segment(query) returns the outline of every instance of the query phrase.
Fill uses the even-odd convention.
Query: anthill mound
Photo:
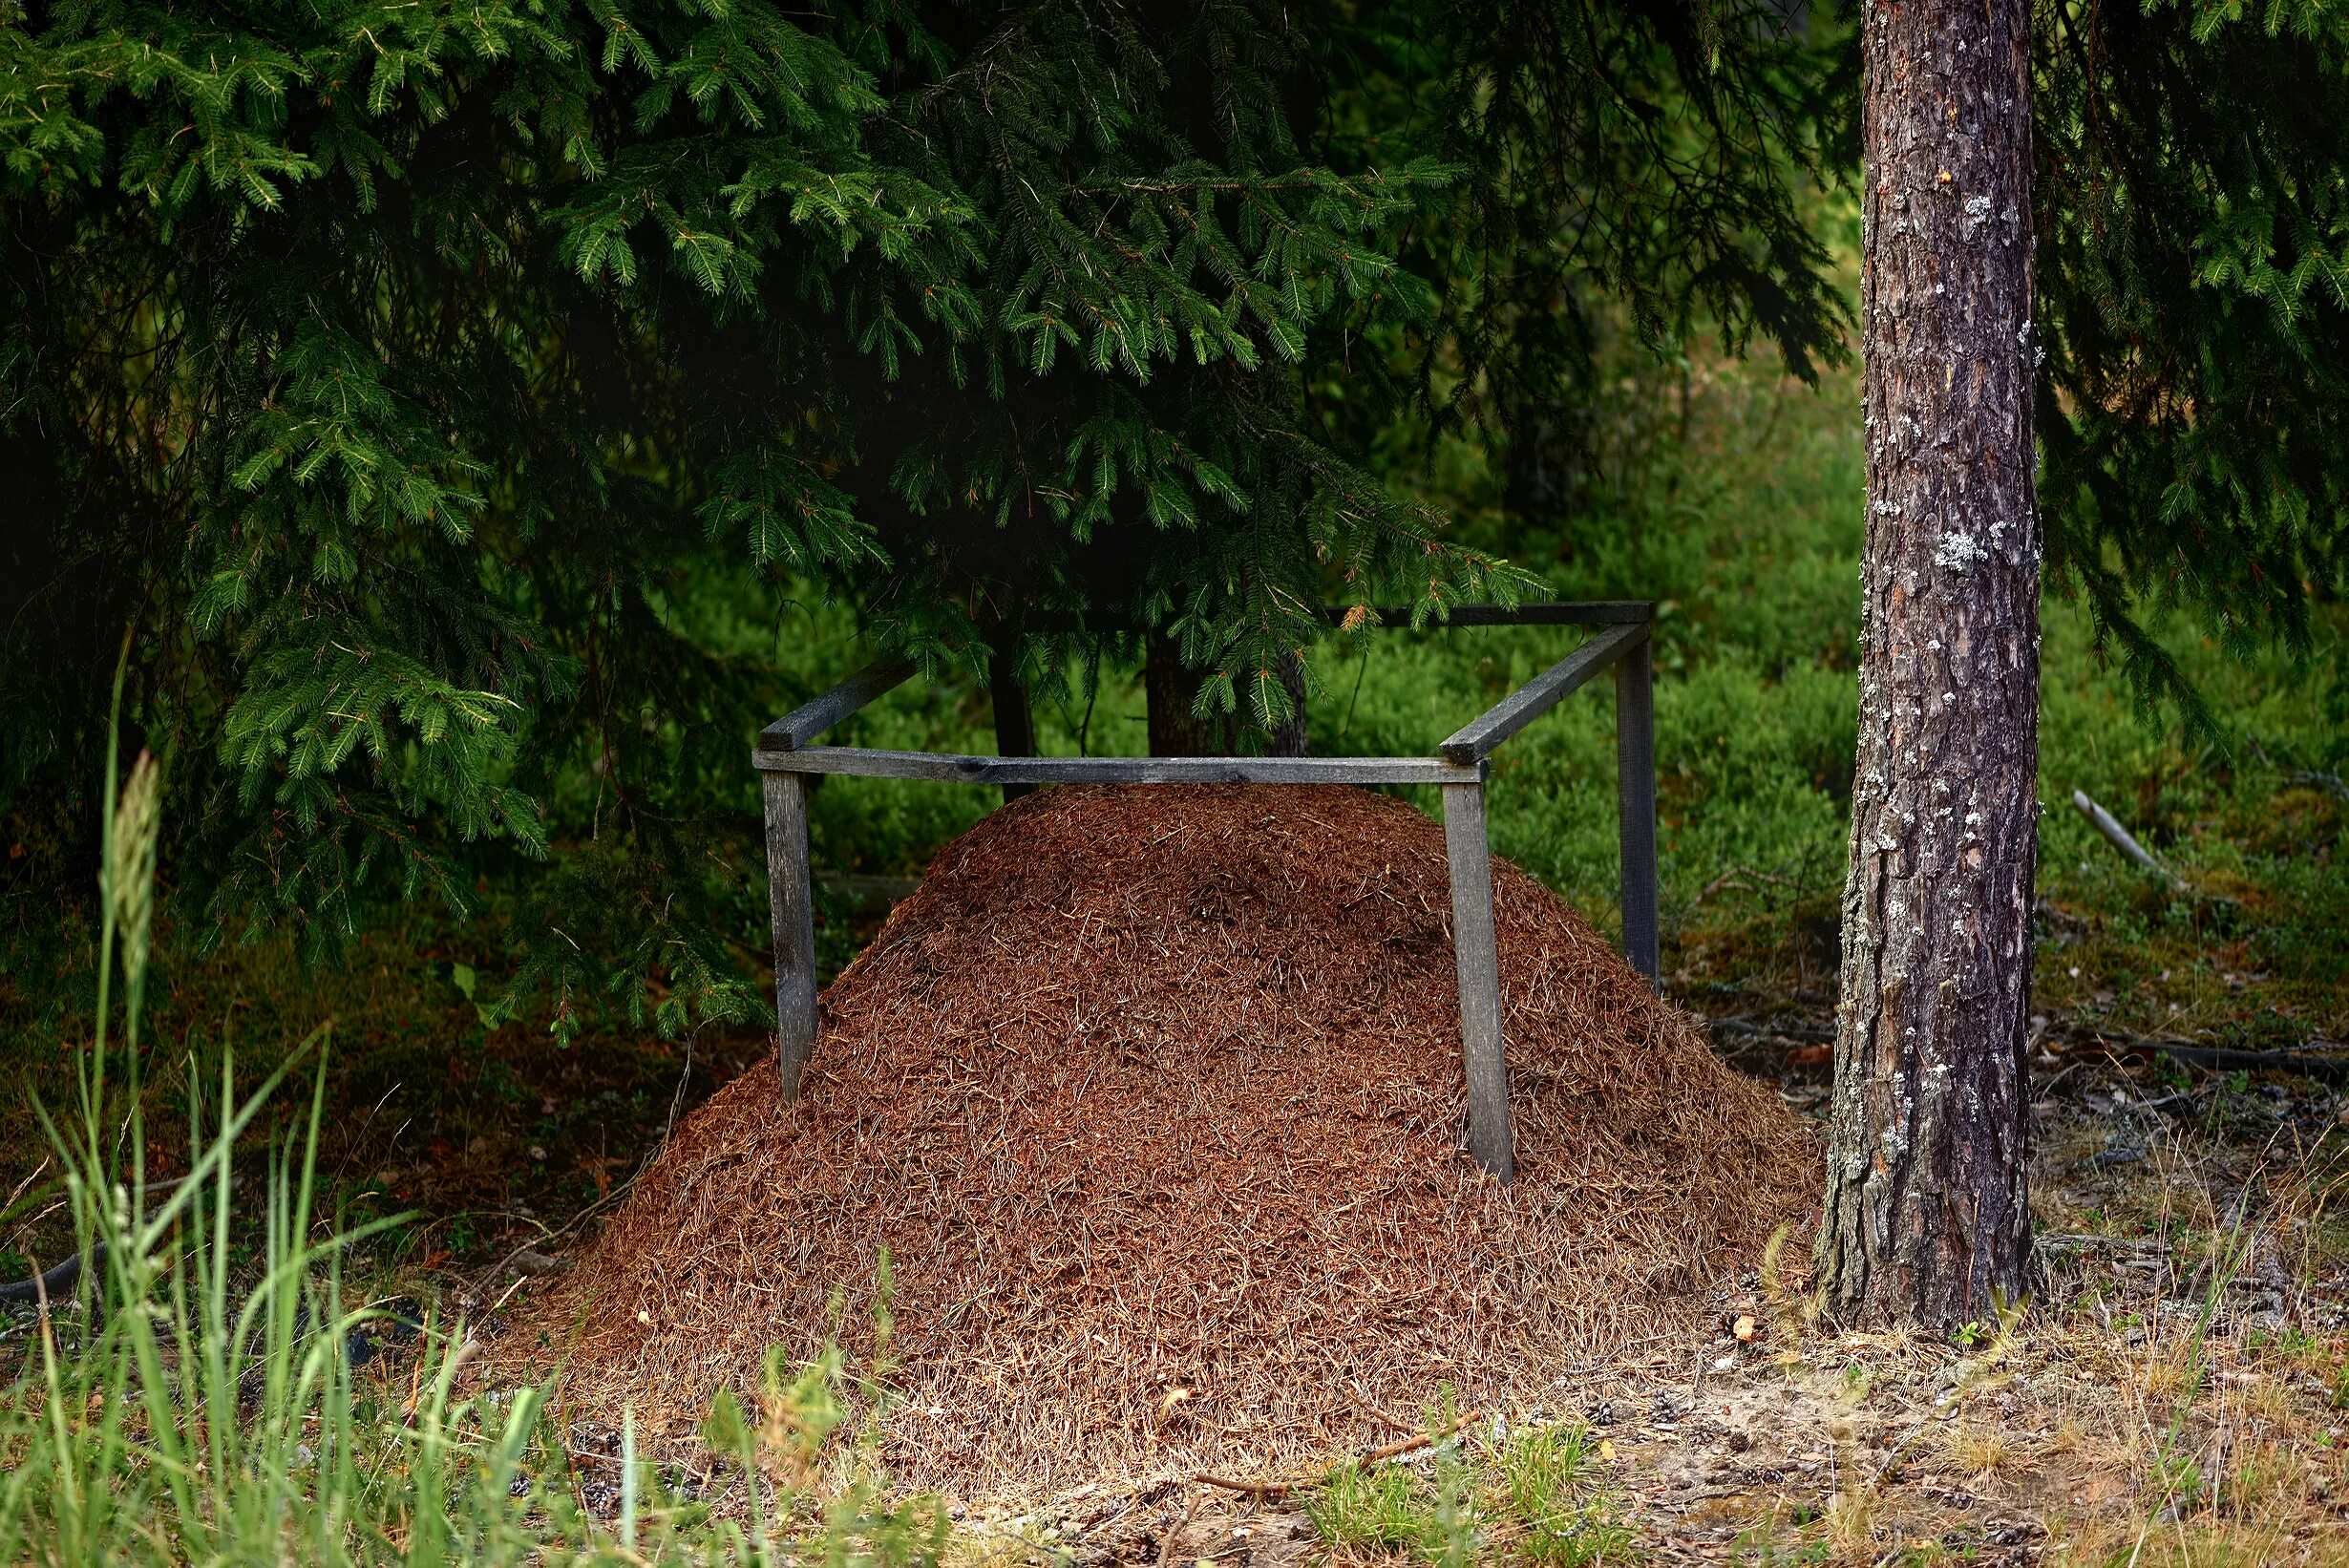
[[[1564,1364],[1693,1321],[1706,1282],[1753,1255],[1813,1192],[1815,1150],[1774,1093],[1721,1065],[1692,1020],[1659,998],[1584,922],[1527,874],[1496,863],[1494,886],[1519,1176],[1503,1186],[1468,1158],[1443,832],[1401,801],[1346,788],[1059,788],[1010,804],[955,842],[830,992],[802,1098],[784,1108],[772,1065],[744,1073],[686,1122],[577,1267],[518,1319],[506,1354],[561,1356],[574,1406],[683,1437],[720,1387],[753,1388],[765,1346],[808,1355],[828,1332],[828,1300],[846,1291],[845,1346],[869,1346],[877,1255],[894,1259],[896,1391],[886,1453],[898,1480],[976,1496],[1184,1466],[1265,1468],[1387,1438],[1444,1385],[1468,1403],[1533,1398]]]

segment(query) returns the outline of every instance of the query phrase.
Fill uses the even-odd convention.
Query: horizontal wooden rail
[[[788,752],[754,751],[753,766],[770,773],[825,773],[991,784],[1121,783],[1407,784],[1475,784],[1487,771],[1479,764],[1459,765],[1435,757],[1337,756],[1316,757],[1179,756],[1175,757],[1004,757],[836,747],[809,747]]]
[[[757,738],[756,751],[763,753],[794,752],[807,746],[818,735],[907,680],[918,667],[908,659],[893,659],[868,666],[766,728]]]
[[[1040,784],[1430,784],[1442,786],[1471,1149],[1481,1165],[1505,1181],[1514,1165],[1484,786],[1492,751],[1600,672],[1613,668],[1617,691],[1619,795],[1624,946],[1631,963],[1653,981],[1659,970],[1650,601],[1456,606],[1435,626],[1583,625],[1600,628],[1588,641],[1443,743],[1441,756],[1166,757],[973,755],[814,745],[815,737],[908,679],[916,667],[905,659],[882,662],[858,672],[762,731],[751,757],[763,776],[775,975],[778,1063],[785,1099],[794,1097],[818,1028],[807,815],[808,775],[838,774],[989,784],[1016,789]],[[999,660],[993,696],[1000,706],[1017,689]],[[1410,610],[1377,609],[1381,625],[1408,626]],[[1341,605],[1324,611],[1338,625],[1349,611]]]
[[[1431,613],[1426,629],[1509,625],[1607,625],[1652,622],[1655,618],[1655,602],[1642,600],[1613,601],[1534,602],[1510,606],[1494,604],[1458,604],[1440,615]],[[1083,620],[1064,613],[1040,611],[1026,615],[1016,623],[1019,630],[1042,634],[1073,632],[1082,629],[1102,634],[1132,634],[1148,629],[1121,617],[1093,616]],[[1370,606],[1380,629],[1407,629],[1412,624],[1415,606]],[[1324,605],[1320,612],[1331,625],[1342,625],[1354,608],[1350,605]]]
[[[1653,601],[1589,601],[1581,602],[1537,602],[1510,606],[1487,604],[1454,605],[1443,618],[1430,617],[1428,628],[1506,625],[1610,625],[1651,623],[1656,607]],[[1371,610],[1383,629],[1408,629],[1414,610],[1407,606],[1378,606]],[[1323,613],[1331,624],[1341,624],[1351,611],[1351,606],[1326,606]]]
[[[918,667],[902,658],[881,661],[859,670],[761,731],[755,749],[762,753],[795,752],[811,745],[816,737],[912,677]],[[1643,625],[1653,620],[1654,604],[1649,601],[1537,602],[1514,606],[1456,605],[1444,620],[1429,625],[1467,626],[1572,625],[1623,626]],[[1412,611],[1407,607],[1381,607],[1374,611],[1385,627],[1407,627]],[[1344,606],[1327,606],[1323,613],[1332,624],[1340,624],[1350,611]],[[1551,704],[1545,704],[1528,716],[1535,716]],[[1569,686],[1555,695],[1561,697],[1573,689]],[[1447,755],[1454,754],[1447,742]]]
[[[1525,685],[1443,742],[1439,749],[1447,759],[1463,767],[1482,760],[1500,745],[1649,637],[1645,624],[1626,624],[1601,633]]]

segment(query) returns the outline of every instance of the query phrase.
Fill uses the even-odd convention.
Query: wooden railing
[[[1605,628],[1443,742],[1433,756],[1231,757],[1006,757],[814,745],[819,735],[914,675],[912,663],[893,659],[859,671],[762,731],[751,758],[763,774],[781,1078],[786,1098],[794,1097],[816,1037],[817,1014],[805,777],[814,774],[918,778],[998,785],[1089,783],[1434,784],[1442,789],[1471,1153],[1485,1168],[1506,1180],[1513,1170],[1485,796],[1492,751],[1604,670],[1614,673],[1618,713],[1618,775],[1623,949],[1632,965],[1654,982],[1660,965],[1649,602],[1615,601],[1455,607],[1448,625],[1550,625]],[[1386,611],[1383,624],[1408,624],[1407,611]]]

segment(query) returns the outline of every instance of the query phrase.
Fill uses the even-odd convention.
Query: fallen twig
[[[2034,1103],[2044,1103],[2051,1098],[2055,1088],[2079,1068],[2081,1062],[2075,1061],[2066,1065],[2045,1082],[2033,1086]]]
[[[2168,1241],[2158,1239],[2139,1239],[2082,1233],[2042,1233],[2034,1239],[2034,1244],[2041,1247],[2077,1247],[2083,1249],[2096,1248],[2141,1252],[2167,1253],[2169,1249]]]
[[[2349,801],[2349,782],[2345,782],[2340,773],[2320,772],[2312,770],[2300,770],[2288,774],[2290,781],[2295,784],[2322,791],[2345,801]]]
[[[1200,1473],[1192,1478],[1202,1485],[1261,1497],[1281,1496],[1322,1486],[1325,1476],[1255,1481]],[[1367,1451],[1355,1459],[1356,1468],[1365,1468],[1450,1437],[1481,1418],[1482,1411],[1470,1411],[1441,1430],[1419,1434]]]
[[[1701,906],[1715,894],[1732,886],[1753,891],[1753,884],[1748,879],[1778,886],[1794,885],[1791,879],[1742,866],[1734,867],[1716,878],[1696,895],[1688,906],[1692,910]]]
[[[524,1273],[555,1271],[551,1269],[521,1265],[523,1257],[547,1258],[544,1249],[582,1227],[588,1219],[624,1199],[644,1172],[642,1168],[578,1211],[561,1226],[550,1229],[540,1226],[541,1235],[518,1246],[478,1278],[478,1282],[463,1293],[476,1301],[487,1297],[492,1286],[510,1269],[520,1267]],[[560,1267],[568,1261],[548,1259]],[[645,1163],[648,1167],[652,1155]]]
[[[1707,1020],[1707,1027],[1714,1032],[1754,1039],[1777,1038],[1815,1042],[1831,1042],[1837,1037],[1833,1026],[1792,1022],[1756,1024],[1745,1015]]]
[[[1167,1568],[1179,1537],[1188,1527],[1194,1515],[1197,1495],[1196,1486],[1187,1486],[1182,1510],[1176,1521],[1162,1540],[1156,1568]]]
[[[2349,1056],[2302,1047],[2256,1049],[2205,1046],[2187,1041],[2156,1036],[2098,1034],[2091,1036],[2094,1044],[2119,1050],[2139,1050],[2166,1055],[2189,1064],[2215,1070],[2281,1070],[2327,1082],[2349,1081]]]
[[[425,1375],[427,1368],[426,1358],[419,1356],[415,1372],[412,1379],[412,1388],[402,1409],[402,1427],[413,1426],[428,1390]],[[454,1353],[447,1369],[452,1381],[481,1354],[482,1347],[477,1338],[468,1335]]]
[[[2075,790],[2072,796],[2074,806],[2105,838],[2128,859],[2143,869],[2163,877],[2179,887],[2186,885],[2139,843],[2128,831],[2101,805],[2082,790]]]
[[[1200,1484],[1258,1497],[1279,1497],[1323,1485],[1323,1477],[1318,1477],[1253,1481],[1198,1472],[1192,1479]]]

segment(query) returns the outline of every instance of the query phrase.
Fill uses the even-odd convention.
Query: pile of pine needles
[[[1439,1388],[1467,1408],[1535,1401],[1556,1368],[1693,1321],[1709,1282],[1746,1261],[1814,1197],[1816,1146],[1769,1089],[1720,1064],[1696,1021],[1659,998],[1582,920],[1522,871],[1497,862],[1494,886],[1519,1176],[1502,1185],[1469,1159],[1442,830],[1402,801],[1351,788],[1161,787],[1049,789],[1005,808],[953,844],[824,999],[822,1031],[800,1100],[785,1106],[771,1065],[750,1070],[687,1121],[576,1268],[521,1309],[493,1353],[508,1368],[561,1363],[571,1405],[682,1445],[722,1387],[754,1392],[765,1348],[807,1357],[836,1331],[853,1356],[870,1351],[878,1258],[894,1259],[894,1368],[883,1445],[895,1480],[975,1497],[1170,1470],[1280,1473],[1409,1429]]]

